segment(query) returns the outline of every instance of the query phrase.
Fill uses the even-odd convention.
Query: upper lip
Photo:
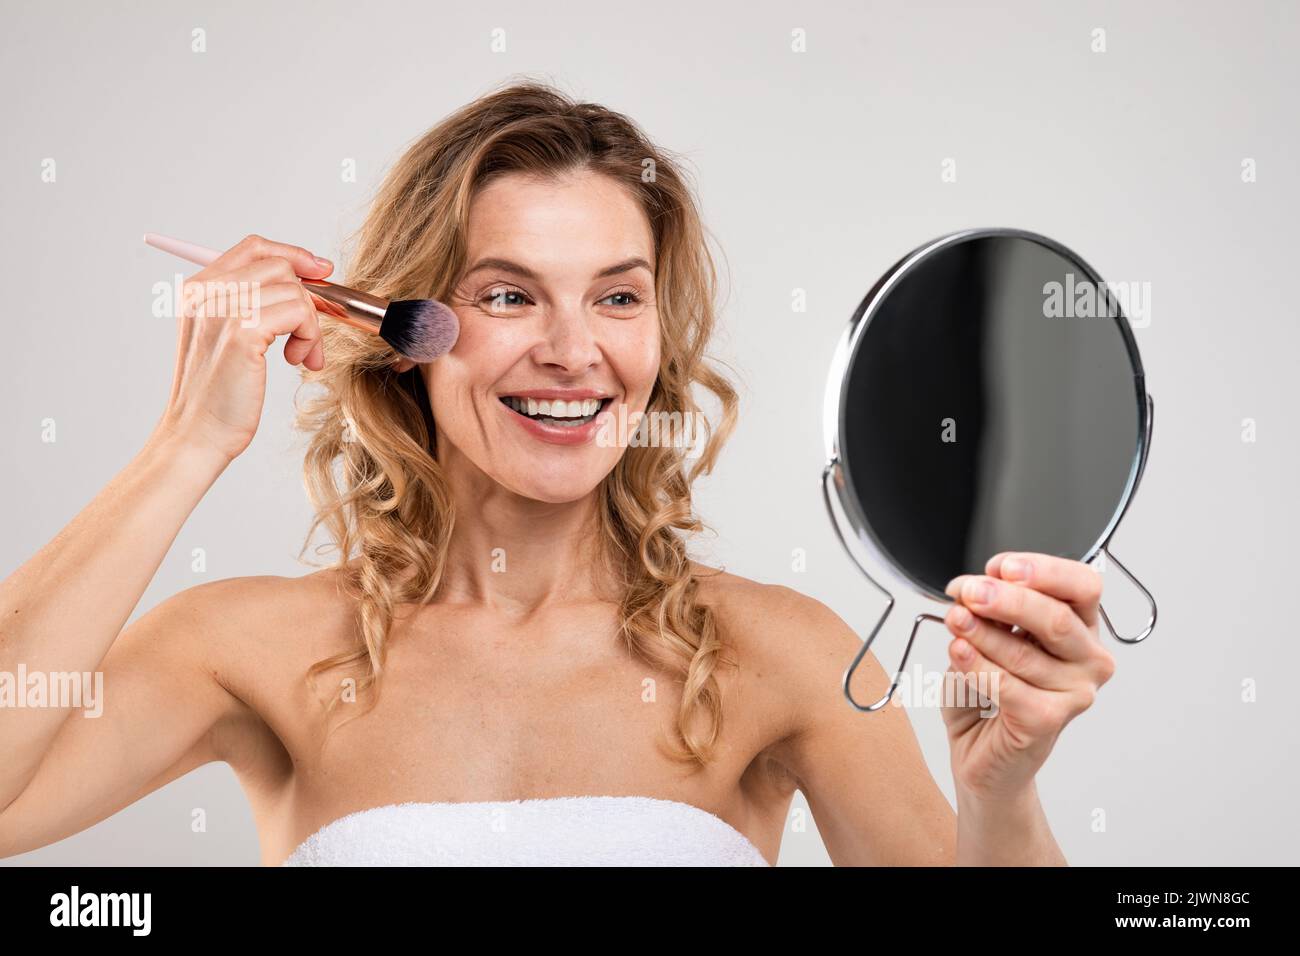
[[[502,398],[511,397],[528,398],[536,400],[564,400],[603,399],[611,397],[611,393],[599,390],[587,388],[541,388],[519,390],[501,393]]]

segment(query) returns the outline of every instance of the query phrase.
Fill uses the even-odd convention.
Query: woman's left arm
[[[1062,865],[1066,862],[1050,831],[1033,782],[1063,726],[1091,704],[1097,689],[1113,674],[1114,660],[1096,638],[1100,575],[1084,564],[1039,554],[1002,554],[988,561],[986,575],[958,577],[948,589],[957,601],[948,613],[950,674],[983,673],[997,710],[976,699],[967,707],[944,704],[957,806],[956,819],[926,765],[898,696],[878,712],[863,715],[845,702],[839,681],[862,641],[833,610],[788,588],[768,587],[730,609],[738,634],[768,638],[745,642],[758,690],[777,674],[788,732],[763,754],[783,767],[806,797],[831,858],[838,865]],[[875,701],[887,691],[891,679],[869,652],[855,674],[854,699]],[[989,602],[976,602],[980,584],[991,588]],[[971,631],[959,630],[967,612],[976,626]],[[971,646],[972,658],[954,656],[964,643]]]
[[[955,602],[944,620],[953,637],[948,649],[955,686],[971,690],[965,701],[946,702],[943,711],[949,741],[958,812],[957,865],[1067,865],[1051,833],[1036,792],[1035,777],[1064,726],[1093,704],[1098,689],[1112,677],[1116,661],[1098,638],[1098,609],[1102,591],[1101,575],[1081,562],[1035,553],[1003,553],[988,560],[984,575],[964,575],[953,580],[946,589]]]

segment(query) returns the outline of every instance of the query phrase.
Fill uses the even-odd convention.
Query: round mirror
[[[895,265],[861,302],[841,343],[828,390],[827,424],[830,465],[843,512],[857,539],[921,592],[946,601],[945,584],[961,573],[982,573],[987,559],[1002,550],[1036,551],[1088,562],[1108,542],[1136,487],[1146,457],[1151,411],[1139,354],[1123,308],[1125,289],[1106,285],[1081,258],[1052,240],[1027,232],[999,229],[962,232],[924,245]]]

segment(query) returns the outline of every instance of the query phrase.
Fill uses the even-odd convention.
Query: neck
[[[560,503],[539,502],[511,492],[462,458],[445,471],[457,510],[440,592],[450,602],[484,606],[523,616],[550,605],[601,599],[601,585],[609,574],[603,558],[598,519],[599,488],[577,501]]]

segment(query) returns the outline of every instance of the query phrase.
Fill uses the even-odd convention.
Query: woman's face
[[[451,352],[422,368],[437,429],[438,457],[445,467],[458,468],[462,457],[505,488],[531,499],[554,503],[574,501],[590,493],[615,466],[656,381],[660,358],[660,327],[655,301],[653,237],[646,217],[636,200],[610,177],[586,171],[557,180],[540,180],[513,173],[493,181],[474,198],[469,215],[466,269],[448,303],[460,318],[460,336]]]

